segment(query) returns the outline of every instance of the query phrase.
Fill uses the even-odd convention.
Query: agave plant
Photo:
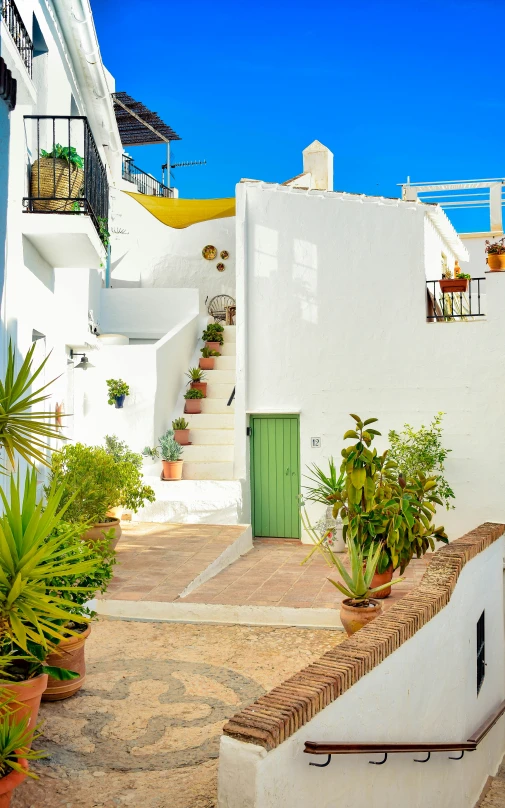
[[[202,382],[205,380],[206,376],[205,372],[201,369],[197,367],[193,367],[185,374],[189,379],[188,385],[195,382]]]
[[[32,465],[36,462],[49,466],[46,454],[50,448],[49,440],[65,439],[58,428],[57,423],[58,414],[37,409],[40,404],[50,397],[43,392],[51,385],[52,381],[31,392],[29,392],[46,364],[48,356],[37,369],[33,370],[33,356],[35,345],[31,346],[17,373],[15,367],[15,353],[11,342],[9,342],[7,366],[4,379],[0,381],[0,447],[4,447],[11,466],[15,466],[16,452]]]
[[[313,484],[310,486],[303,486],[306,492],[304,498],[327,506],[333,504],[337,495],[342,491],[345,485],[345,473],[341,473],[337,476],[336,466],[333,457],[329,457],[329,474],[327,474],[318,466],[314,463],[307,467],[309,473],[304,476]],[[314,487],[313,483],[317,484]]]
[[[23,488],[18,476],[11,475],[9,496],[0,488],[0,494],[4,515],[0,517],[0,640],[3,653],[24,654],[26,659],[43,659],[48,652],[70,632],[63,627],[75,618],[74,603],[66,598],[64,592],[74,587],[61,587],[57,594],[49,589],[50,581],[56,577],[93,573],[100,562],[96,554],[76,552],[68,536],[82,531],[83,525],[67,524],[61,531],[57,530],[68,506],[60,507],[64,488],[55,480],[47,490],[46,502],[37,501],[37,472],[33,469],[27,471]],[[85,587],[88,591],[91,596],[92,588]],[[88,621],[84,616],[82,622]]]

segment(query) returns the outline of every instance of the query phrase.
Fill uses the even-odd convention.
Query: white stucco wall
[[[198,288],[200,293],[200,313],[206,312],[205,300],[220,294],[228,294],[235,299],[235,217],[224,218],[196,224],[183,229],[170,228],[160,222],[132,198],[119,190],[114,190],[113,195],[112,237],[111,241],[112,259],[111,284],[113,288],[133,286],[147,287]],[[223,250],[228,251],[230,257],[224,262],[226,269],[220,273],[215,266],[222,260],[218,257],[212,261],[205,260],[202,255],[202,248],[209,244],[214,245],[219,253]]]
[[[499,239],[500,235],[490,234],[464,234],[460,236],[468,251],[470,259],[465,270],[470,273],[473,277],[483,277],[488,270],[486,262],[485,243],[486,240],[493,242]]]
[[[351,425],[350,412],[378,417],[383,438],[377,441],[378,450],[386,447],[388,431],[409,422],[415,427],[430,422],[435,412],[444,411],[444,444],[452,450],[446,465],[446,475],[456,494],[456,510],[438,515],[453,539],[469,527],[490,519],[501,521],[505,516],[499,461],[505,450],[505,434],[502,428],[505,378],[497,369],[505,365],[505,273],[487,274],[485,280],[487,317],[484,321],[449,323],[426,323],[425,274],[438,277],[439,266],[426,266],[424,211],[414,203],[371,201],[350,195],[327,195],[244,183],[237,187],[237,304],[240,315],[237,326],[236,477],[244,481],[244,503],[249,489],[248,439],[245,433],[248,413],[300,412],[302,473],[309,463],[325,464],[330,454],[339,459],[343,434]],[[311,448],[311,437],[321,437],[321,449]],[[492,436],[492,456],[486,436]]]
[[[185,317],[198,315],[199,306],[198,290],[179,288],[104,288],[101,289],[99,318],[101,334],[116,333],[135,338],[153,338],[158,339],[165,335]]]
[[[372,805],[376,808],[388,808],[392,805],[407,805],[411,808],[473,808],[488,776],[495,773],[505,750],[505,720],[504,716],[475,752],[467,753],[461,762],[449,760],[448,753],[433,753],[430,761],[424,765],[413,762],[413,758],[424,758],[423,754],[390,754],[384,767],[370,766],[368,760],[381,761],[382,755],[336,755],[324,770],[309,766],[309,761],[322,763],[326,758],[306,755],[303,751],[305,741],[352,743],[462,742],[469,738],[500,704],[505,695],[503,594],[503,560],[504,546],[502,538],[470,562],[463,570],[449,604],[413,637],[277,748],[267,753],[263,748],[222,737],[219,771],[219,808],[306,808],[316,804],[321,808],[355,808]],[[476,691],[476,623],[485,609],[486,652],[486,674],[479,695]]]

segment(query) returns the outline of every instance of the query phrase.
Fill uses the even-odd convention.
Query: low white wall
[[[464,271],[469,273],[474,277],[484,277],[484,274],[489,270],[486,261],[485,244],[486,240],[493,242],[500,238],[499,234],[470,234],[459,235],[469,253],[469,263],[464,266]]]
[[[407,805],[411,808],[473,808],[488,775],[495,773],[505,750],[505,716],[501,719],[475,752],[469,753],[459,762],[448,759],[448,753],[435,753],[425,766],[414,762],[413,757],[424,758],[423,754],[391,754],[385,766],[369,766],[368,759],[381,760],[381,755],[336,755],[325,770],[309,766],[310,761],[321,763],[326,759],[303,754],[304,741],[352,743],[381,742],[464,742],[502,702],[505,694],[503,591],[503,565],[504,541],[502,537],[465,566],[448,605],[407,642],[273,751],[222,736],[219,771],[219,808],[336,808],[361,808],[372,804],[376,808]],[[486,674],[480,693],[476,694],[476,623],[484,609],[486,626]]]
[[[101,333],[117,333],[136,338],[161,338],[180,322],[182,317],[198,315],[198,290],[187,288],[105,288],[101,290],[99,320]]]
[[[228,217],[195,224],[183,229],[170,228],[160,222],[148,212],[133,198],[118,190],[112,190],[113,203],[111,248],[112,252],[111,285],[115,289],[119,287],[196,287],[199,291],[200,310],[202,314],[206,312],[206,299],[221,294],[228,294],[235,299],[235,217]],[[218,257],[212,261],[205,260],[202,255],[202,248],[209,244],[217,247]],[[215,266],[223,260],[218,255],[223,249],[229,253],[229,258],[224,261],[225,271],[219,272]]]

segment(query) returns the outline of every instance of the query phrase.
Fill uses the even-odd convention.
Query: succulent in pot
[[[205,346],[201,350],[202,356],[199,361],[199,367],[203,370],[213,370],[215,365],[215,357],[221,356],[218,350],[212,350]]]
[[[189,383],[192,389],[200,390],[205,398],[206,397],[207,389],[206,374],[200,367],[194,367],[190,368],[186,375],[189,379]]]
[[[204,331],[202,337],[206,344],[206,347],[210,350],[219,351],[219,348],[223,345],[224,339],[223,332],[224,334],[224,327],[219,323],[210,323]]]
[[[501,271],[505,270],[505,237],[504,237],[494,242],[487,240],[485,242],[485,251],[487,255],[487,261],[490,271]]]
[[[173,420],[172,424],[172,428],[174,431],[174,437],[177,442],[182,446],[189,445],[189,424],[184,417]]]
[[[182,446],[175,440],[174,431],[170,429],[165,432],[159,439],[159,450],[162,462],[162,466],[163,470],[162,475],[164,480],[178,480],[182,479],[183,461],[181,458],[183,451]]]
[[[185,412],[189,414],[197,414],[201,413],[202,409],[201,400],[204,396],[201,390],[190,388],[184,396],[186,402],[185,405]]]
[[[130,394],[130,389],[128,384],[121,379],[110,379],[106,381],[108,388],[108,404],[117,408],[123,408],[125,397]]]

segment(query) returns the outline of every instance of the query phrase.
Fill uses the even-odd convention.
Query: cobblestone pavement
[[[87,647],[88,675],[84,689],[70,700],[42,705],[43,736],[37,744],[50,753],[50,759],[37,765],[40,781],[26,781],[15,793],[11,808],[115,808],[120,805],[135,808],[216,808],[217,755],[222,725],[228,717],[344,639],[343,632],[286,628],[130,622],[102,620],[94,625]]]

